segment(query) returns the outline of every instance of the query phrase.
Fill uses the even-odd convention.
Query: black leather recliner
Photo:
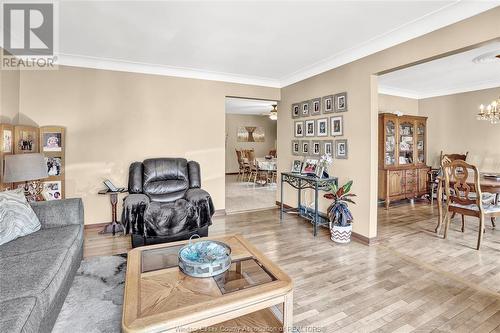
[[[201,189],[201,181],[199,163],[181,158],[156,158],[132,163],[129,170],[129,194],[124,200],[122,220],[126,233],[132,233],[132,247],[188,239],[196,233],[202,237],[208,236],[208,227],[212,224],[211,219],[214,213],[214,207],[210,194]]]

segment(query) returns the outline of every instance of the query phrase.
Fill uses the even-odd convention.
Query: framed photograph
[[[333,141],[331,140],[325,140],[323,141],[322,142],[322,146],[321,155],[323,155],[327,154],[333,157]]]
[[[334,105],[335,109],[335,112],[345,112],[348,110],[347,101],[347,94],[348,93],[344,92],[335,95],[335,101]]]
[[[62,192],[61,181],[45,181],[47,182],[43,182],[43,189],[42,194],[44,198],[46,201],[57,200],[61,200],[62,198]]]
[[[13,127],[12,125],[2,124],[4,125],[0,125],[1,133],[1,152],[4,153],[8,154],[13,153],[13,142],[14,140],[13,135],[14,135],[13,131]]]
[[[292,162],[292,166],[291,171],[293,173],[301,173],[302,165],[302,161],[300,160],[295,160]]]
[[[38,152],[39,133],[39,129],[37,127],[27,126],[14,126],[14,154],[30,153],[34,153]]]
[[[300,142],[299,140],[292,140],[292,155],[299,156],[297,155],[301,155]]]
[[[45,157],[45,162],[47,166],[47,172],[49,176],[61,176],[62,174],[62,158],[60,157]]]
[[[42,133],[42,151],[45,152],[58,152],[62,151],[62,133],[56,133],[44,132],[46,133]]]
[[[304,116],[309,116],[310,112],[309,114],[309,101],[305,101],[301,103],[301,116],[306,117]]]
[[[330,113],[334,112],[334,97],[333,95],[330,95],[322,97],[322,101],[323,113]]]
[[[311,146],[311,155],[314,156],[320,156],[321,154],[321,142],[319,141],[312,141]]]
[[[319,161],[318,159],[314,158],[306,158],[303,163],[301,173],[304,174],[313,174],[315,175],[316,173]]]
[[[307,120],[305,123],[306,130],[305,135],[307,137],[314,137],[315,135],[315,120]]]
[[[304,135],[304,122],[302,121],[295,121],[294,128],[295,126],[295,130],[294,135],[296,137],[303,137]]]
[[[348,149],[347,140],[345,139],[338,139],[340,140],[335,140],[335,158],[340,159],[347,159],[348,157]]]
[[[314,98],[316,99],[312,99],[310,105],[311,103],[311,107],[310,114],[313,115],[317,115],[321,114],[321,98]]]
[[[302,115],[301,114],[300,104],[292,104],[292,118],[298,118]]]
[[[310,153],[310,141],[308,140],[302,140],[301,143],[301,154],[305,156],[308,156]]]
[[[330,124],[331,132],[331,136],[342,136],[343,134],[343,116],[332,116],[334,117],[330,117],[330,121],[331,125]]]
[[[319,137],[328,136],[328,118],[322,118],[316,120],[317,124],[316,123],[317,136]]]

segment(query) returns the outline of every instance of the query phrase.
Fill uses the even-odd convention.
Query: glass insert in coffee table
[[[276,277],[271,274],[259,261],[252,257],[248,257],[232,261],[230,268],[225,272],[210,278],[214,280],[221,293],[225,294],[257,286],[275,281]],[[178,267],[178,253],[182,246],[175,246],[163,248],[153,249],[142,251],[141,264],[141,272],[144,273],[171,268]]]

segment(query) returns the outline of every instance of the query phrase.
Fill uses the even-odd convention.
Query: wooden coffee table
[[[177,255],[179,250],[187,241],[147,246],[129,250],[125,286],[122,326],[124,332],[188,332],[203,329],[207,332],[276,332],[292,330],[293,288],[291,279],[265,256],[240,235],[231,235],[220,237],[203,238],[221,241],[229,245],[232,250],[231,256],[232,260],[231,268],[226,272],[213,278],[193,278],[182,273],[177,266]]]

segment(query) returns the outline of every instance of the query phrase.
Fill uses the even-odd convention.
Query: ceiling
[[[136,1],[78,1],[60,0],[59,5],[59,64],[86,67],[136,72],[282,87],[344,64],[474,15],[500,5],[500,1],[316,1]]]
[[[500,54],[500,42],[494,42],[471,50],[404,69],[387,74],[379,77],[378,81],[380,93],[418,99],[485,89],[496,87],[500,87],[500,59],[490,62],[477,63],[473,61],[475,58],[487,53]]]
[[[225,105],[226,114],[254,115],[268,115],[272,109],[272,105],[278,103],[275,101],[265,100],[261,100],[238,98],[226,98]]]

